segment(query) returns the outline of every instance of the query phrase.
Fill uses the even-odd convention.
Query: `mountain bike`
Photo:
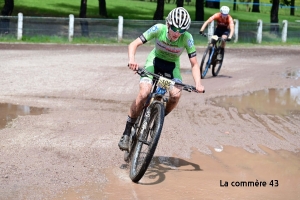
[[[224,57],[224,52],[225,51],[221,52],[221,44],[223,40],[223,38],[216,35],[214,35],[211,37],[211,41],[209,42],[207,47],[203,55],[202,60],[200,66],[200,71],[202,80],[206,75],[210,67],[212,67],[212,74],[213,76],[217,76],[221,69]],[[208,35],[204,34],[202,35],[205,37]],[[221,58],[217,58],[220,56],[221,56]]]
[[[198,92],[195,87],[181,83],[176,82],[163,76],[159,74],[152,73],[140,67],[137,72],[141,76],[148,76],[153,77],[153,83],[151,91],[148,97],[143,109],[141,113],[137,119],[133,127],[130,135],[129,146],[129,150],[124,152],[124,158],[125,162],[130,163],[130,170],[129,175],[132,181],[137,183],[143,176],[147,169],[151,161],[157,146],[160,137],[164,122],[165,114],[165,108],[168,101],[168,97],[166,95],[167,91],[171,90],[173,86],[180,89],[180,93],[183,90],[190,92]]]

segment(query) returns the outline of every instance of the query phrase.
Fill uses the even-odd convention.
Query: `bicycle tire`
[[[219,73],[222,66],[222,65],[224,58],[224,50],[222,53],[222,60],[220,61],[216,61],[214,65],[212,67],[212,74],[213,76],[217,76]]]
[[[159,140],[163,125],[164,121],[164,105],[160,102],[154,102],[151,106],[150,112],[150,116],[149,121],[143,132],[141,132],[141,137],[144,141],[138,140],[133,153],[132,156],[129,176],[133,182],[137,183],[141,179],[145,173],[151,161],[157,146]],[[143,121],[142,125],[145,122]]]
[[[202,78],[203,80],[206,75],[211,64],[210,56],[211,50],[211,46],[208,46],[205,51],[203,55],[200,67],[201,80]]]

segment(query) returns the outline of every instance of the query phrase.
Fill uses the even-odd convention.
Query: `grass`
[[[68,0],[63,1],[59,0],[19,0],[15,2],[15,7],[13,13],[16,16],[20,12],[27,16],[57,17],[67,17],[73,13],[75,17],[79,17],[80,1]],[[106,5],[108,14],[108,18],[116,19],[120,16],[122,16],[126,19],[132,19],[151,20],[156,9],[156,2],[137,0],[106,0]],[[227,1],[221,2],[221,5],[228,5],[231,9],[231,15],[235,18],[247,22],[255,22],[259,19],[261,19],[265,22],[270,22],[270,14],[271,6],[260,6],[261,13],[246,12],[246,4],[240,3],[237,11],[233,11],[233,3]],[[87,2],[87,18],[101,18],[99,15],[99,8],[97,0],[91,1],[91,0]],[[279,8],[279,21],[286,20],[291,21],[300,20],[300,7],[295,12],[295,16],[289,16],[289,9],[283,8]],[[195,18],[195,6],[194,4],[195,0],[189,5],[185,4],[184,6],[190,13],[193,21]],[[176,8],[176,4],[169,4],[165,3],[164,12],[165,18],[171,9]],[[208,8],[204,8],[205,15],[205,19],[219,10]],[[271,4],[269,0],[262,0],[259,2]],[[296,0],[296,6],[300,4],[300,0]],[[252,4],[249,5],[252,9]]]
[[[74,14],[75,17],[79,17],[80,1],[68,0],[63,1],[59,0],[16,0],[12,16],[16,16],[21,12],[24,16],[43,17],[53,17],[68,18],[70,14]],[[106,5],[109,19],[116,19],[120,16],[123,16],[125,20],[127,19],[152,20],[154,12],[156,8],[156,2],[151,2],[148,0],[106,0]],[[235,19],[239,19],[240,23],[247,22],[256,22],[259,18],[265,23],[270,23],[270,14],[271,6],[260,6],[260,13],[246,12],[246,4],[238,3],[238,10],[233,11],[233,3],[226,0],[226,2],[221,0],[221,5],[228,5],[231,9],[230,13]],[[50,36],[37,36],[29,37],[23,36],[22,42],[37,43],[50,43],[48,42],[57,43],[92,44],[107,43],[112,44],[117,43],[116,39],[97,38],[75,37],[71,43],[66,37]],[[284,20],[288,20],[289,22],[295,22],[296,20],[300,20],[300,7],[295,12],[295,16],[289,16],[289,9],[283,9],[279,8],[279,24]],[[99,15],[99,8],[97,0],[92,1],[88,0],[87,17],[90,18],[101,18]],[[271,42],[263,41],[262,45],[275,44],[284,45],[299,44],[299,40],[293,41],[294,40],[289,40],[285,43],[274,41]],[[194,0],[188,5],[185,3],[184,7],[188,10],[193,21],[195,18],[195,6],[194,4],[195,0]],[[176,8],[176,4],[171,3],[169,4],[165,3],[164,13],[165,18],[171,9]],[[204,8],[205,15],[205,19],[219,11],[216,9]],[[0,37],[0,42],[20,42],[13,37],[10,36]],[[195,45],[206,45],[206,40],[202,38],[200,39],[195,36]],[[245,42],[239,41],[238,45],[232,42],[227,45],[234,46],[238,46]],[[261,3],[266,3],[270,4],[269,0],[260,0]],[[257,45],[255,40],[246,42],[248,43]],[[124,40],[121,44],[127,44],[131,41]],[[296,0],[296,6],[299,6],[300,0]],[[296,26],[296,31],[298,31],[298,26]],[[249,5],[252,9],[252,4]]]

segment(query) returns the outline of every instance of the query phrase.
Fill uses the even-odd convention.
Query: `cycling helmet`
[[[191,21],[190,15],[189,14],[187,10],[182,7],[178,7],[174,9],[168,14],[168,15],[166,19],[167,23],[176,27],[177,28],[185,29],[186,30],[190,27]]]
[[[220,12],[225,15],[229,14],[230,9],[229,8],[228,6],[223,6],[220,8]]]

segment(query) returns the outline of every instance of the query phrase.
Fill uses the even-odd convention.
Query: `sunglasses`
[[[222,17],[227,17],[229,15],[227,14],[222,14],[221,13]]]
[[[183,34],[186,30],[187,29],[176,28],[175,26],[171,25],[170,27],[173,32],[180,32],[178,33]]]

